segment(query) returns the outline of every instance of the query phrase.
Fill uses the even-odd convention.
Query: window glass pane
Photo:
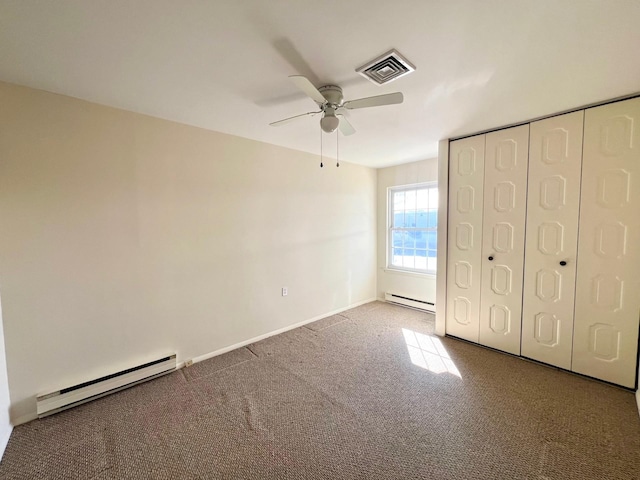
[[[403,245],[403,234],[404,232],[397,231],[393,231],[392,234],[392,245],[394,248],[397,247],[402,247]]]
[[[414,268],[415,263],[414,262],[414,250],[412,249],[405,249],[403,253],[403,267],[410,268]]]
[[[404,212],[396,212],[398,213],[394,213],[393,225],[391,226],[396,227],[404,227],[405,225],[404,216]]]
[[[416,194],[416,190],[407,190],[409,191],[405,191],[405,204],[404,206],[405,210],[415,210],[416,208],[416,200],[417,196]]]
[[[407,248],[411,248],[411,249],[415,247],[415,240],[413,237],[413,232],[403,232],[404,234],[404,245],[405,249]]]
[[[429,189],[429,194],[428,192],[429,198],[429,208],[432,209],[437,209],[438,207],[438,189],[434,187]]]
[[[428,225],[428,211],[424,210],[418,210],[416,213],[416,227],[421,228],[426,228]]]
[[[429,203],[429,189],[421,189],[417,191],[417,202],[416,206],[418,210],[425,210],[429,208],[430,208]]]
[[[433,231],[428,231],[427,234],[428,248],[430,249],[434,249],[434,251],[437,247],[437,232]]]
[[[428,218],[427,225],[428,227],[433,228],[437,227],[437,210],[429,210],[427,213]]]
[[[405,213],[405,222],[404,226],[407,227],[415,227],[416,225],[416,214],[415,210],[407,210]]]
[[[404,190],[399,192],[394,192],[393,197],[393,211],[395,212],[399,211],[403,211],[405,207],[404,204],[405,198],[405,194]]]
[[[391,213],[391,227],[388,239],[389,243],[389,265],[410,270],[421,271],[435,271],[436,264],[437,233],[435,229],[437,225],[437,187],[422,187],[413,188],[409,187],[399,187],[403,190],[391,191],[389,199],[392,204],[388,206]]]

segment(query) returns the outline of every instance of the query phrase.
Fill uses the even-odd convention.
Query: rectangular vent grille
[[[378,85],[383,85],[403,76],[415,71],[415,67],[405,58],[395,50],[391,50],[383,55],[371,61],[357,69],[356,71],[366,78]]]

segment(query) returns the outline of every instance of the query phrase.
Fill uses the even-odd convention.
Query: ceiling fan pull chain
[[[321,169],[323,167],[322,156],[322,131],[320,128],[320,165]]]
[[[337,129],[336,132],[336,156],[337,162],[336,167],[338,167],[340,166],[339,161],[339,133]]]

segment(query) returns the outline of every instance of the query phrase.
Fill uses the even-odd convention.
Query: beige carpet
[[[1,479],[465,479],[640,479],[640,423],[633,393],[452,339],[432,337],[433,319],[430,315],[378,302],[374,302],[206,361],[164,377],[14,430],[0,467]]]

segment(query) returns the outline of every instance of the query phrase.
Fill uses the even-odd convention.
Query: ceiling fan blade
[[[338,114],[337,116],[338,116],[340,121],[339,123],[339,127],[338,127],[340,131],[344,136],[348,136],[353,134],[357,132],[354,128],[344,115],[342,115]]]
[[[316,112],[309,112],[291,117],[286,118],[269,124],[271,126],[280,126],[288,123],[298,118],[310,115],[314,115],[322,112],[318,111]]]
[[[370,97],[344,102],[343,107],[349,109],[356,109],[395,104],[399,104],[403,102],[403,95],[400,91],[395,93]]]
[[[326,103],[326,99],[320,92],[307,78],[303,76],[298,75],[296,76],[291,76],[289,77],[296,86],[303,92],[317,103],[321,105]]]

